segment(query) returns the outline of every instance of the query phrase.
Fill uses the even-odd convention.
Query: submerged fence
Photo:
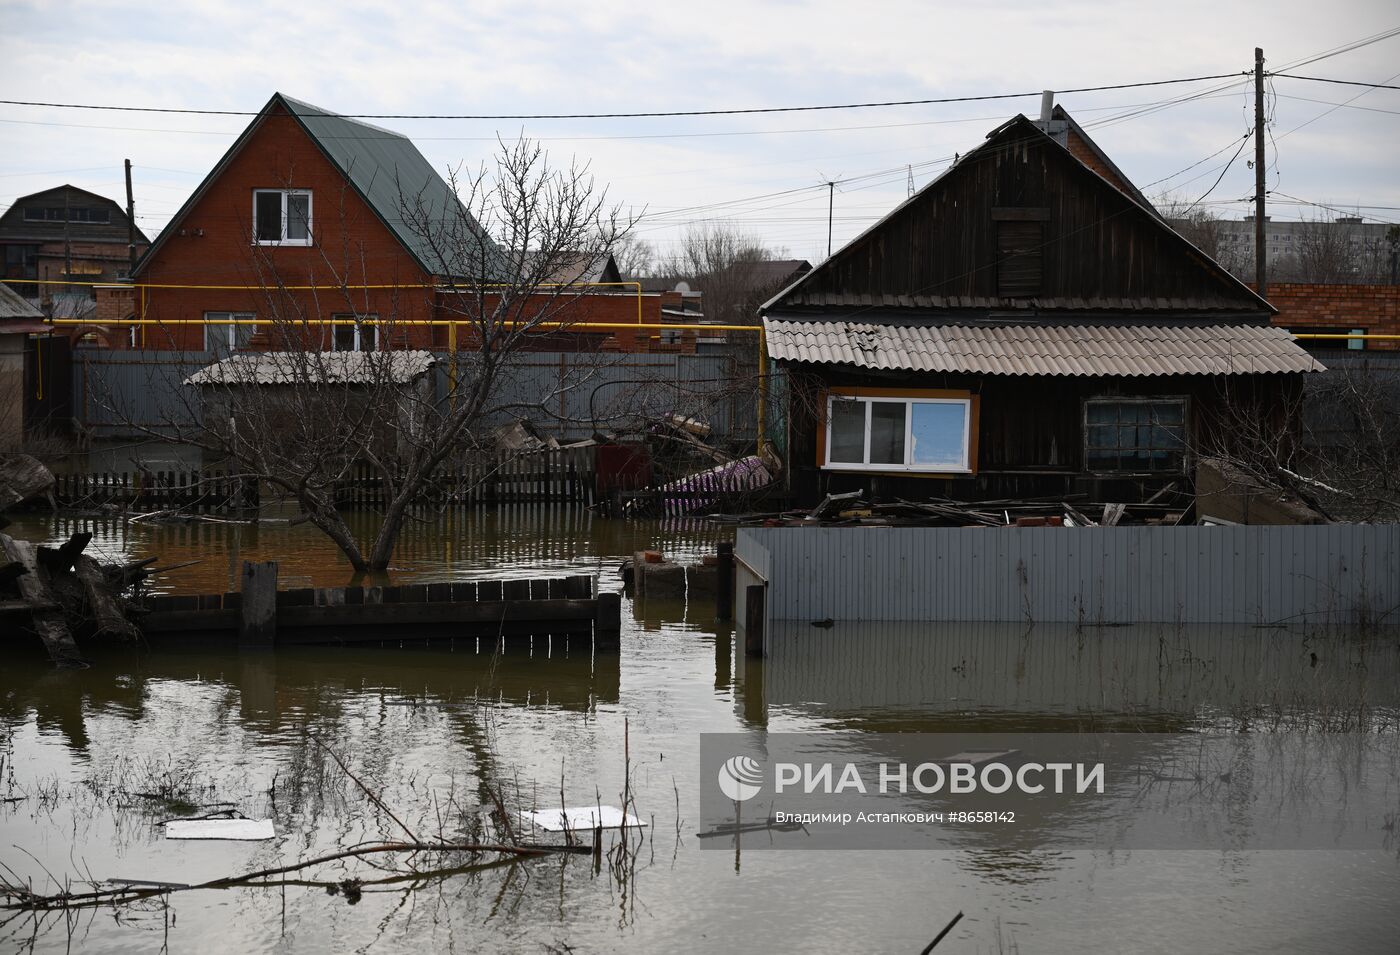
[[[598,499],[593,447],[557,449],[515,456],[465,458],[441,467],[422,494],[418,504],[532,504],[555,503],[591,505]],[[54,494],[59,506],[114,508],[124,510],[176,509],[190,513],[256,507],[270,495],[255,479],[222,470],[139,470],[135,471],[56,474]],[[337,507],[379,507],[387,504],[392,488],[378,471],[367,465],[357,465],[335,485],[332,495]]]
[[[747,585],[766,584],[766,620],[969,621],[1111,625],[1131,623],[1334,624],[1400,624],[1400,525],[1341,525],[1296,526],[997,528],[740,528],[736,542],[741,600]]]

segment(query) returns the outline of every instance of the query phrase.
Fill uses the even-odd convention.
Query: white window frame
[[[294,246],[307,247],[312,245],[314,215],[312,191],[307,189],[254,189],[252,200],[253,209],[252,216],[254,244],[262,246]],[[258,197],[264,194],[276,194],[280,196],[281,212],[280,238],[273,240],[258,238]],[[305,239],[287,239],[288,215],[288,197],[293,195],[305,196],[307,201],[307,214],[306,218],[307,234]]]
[[[974,474],[971,458],[973,397],[917,397],[843,394],[831,391],[826,397],[825,414],[825,440],[822,470],[877,472],[899,472],[937,474]],[[961,405],[963,412],[962,458],[957,466],[937,465],[919,465],[908,463],[914,445],[912,431],[912,405]],[[870,463],[871,441],[872,403],[905,404],[904,464]],[[862,463],[831,462],[833,409],[835,402],[855,401],[864,403],[864,443]]]
[[[331,351],[337,351],[335,340],[336,332],[342,329],[349,328],[354,328],[353,343],[353,351],[364,351],[364,333],[367,328],[374,339],[374,347],[369,351],[378,351],[380,347],[378,332],[379,319],[377,314],[356,315],[348,313],[332,314],[332,322],[350,320],[355,320],[353,325],[331,324]]]
[[[250,327],[256,331],[256,326],[240,326],[234,322],[256,319],[256,312],[209,311],[203,314],[203,350],[207,352],[223,350],[231,354],[239,349],[237,342],[238,330],[243,327]],[[211,346],[211,330],[214,326],[227,330],[227,341]]]

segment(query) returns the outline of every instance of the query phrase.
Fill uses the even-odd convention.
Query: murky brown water
[[[1062,730],[1098,726],[1172,731],[1237,722],[1242,713],[1273,720],[1259,729],[1325,725],[1363,710],[1372,726],[1393,733],[1400,708],[1400,667],[1395,636],[1325,642],[1286,632],[1132,629],[1079,633],[1051,628],[778,628],[768,662],[732,664],[729,630],[715,627],[707,602],[626,602],[621,657],[512,652],[497,661],[451,650],[301,649],[273,653],[108,651],[88,671],[54,672],[40,656],[8,656],[0,669],[1,795],[27,798],[0,805],[0,861],[42,889],[50,877],[195,881],[304,858],[395,831],[310,741],[320,737],[415,830],[454,832],[453,804],[475,805],[483,777],[510,779],[516,798],[557,805],[561,781],[568,803],[619,802],[627,741],[637,808],[652,826],[627,879],[585,857],[553,857],[412,886],[368,887],[356,905],[315,886],[176,894],[170,905],[33,918],[0,912],[0,947],[54,951],[523,951],[920,951],[957,910],[967,914],[939,952],[1218,951],[1392,951],[1400,930],[1400,857],[1384,839],[1374,851],[1068,853],[1049,849],[945,852],[717,852],[696,848],[699,732]],[[728,532],[703,525],[601,521],[572,510],[459,513],[411,530],[397,562],[401,580],[596,571],[613,588],[617,561],[645,543],[694,559]],[[162,582],[179,593],[228,590],[241,559],[279,558],[287,585],[346,583],[350,571],[312,529],[281,524],[144,527],[116,521],[83,522],[106,553],[202,561]],[[231,801],[250,816],[271,816],[279,835],[272,843],[177,843],[160,838],[161,809],[134,793],[174,780],[200,802]],[[31,517],[12,530],[31,539],[67,537],[75,523]],[[321,877],[384,875],[356,863],[323,868]]]

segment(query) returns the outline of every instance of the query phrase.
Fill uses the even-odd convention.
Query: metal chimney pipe
[[[1053,113],[1055,91],[1047,90],[1042,92],[1041,110],[1039,119],[1043,123],[1051,121]]]

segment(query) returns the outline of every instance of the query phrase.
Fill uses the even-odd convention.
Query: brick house
[[[125,210],[109,198],[67,184],[18,198],[0,218],[0,257],[3,277],[19,294],[32,301],[47,301],[64,286],[42,285],[38,282],[74,281],[78,282],[111,281],[126,277],[130,260],[129,244],[134,241],[136,254],[143,253],[150,241],[138,228],[131,232]],[[90,297],[86,288],[74,287],[85,298]]]
[[[1369,285],[1294,283],[1269,283],[1267,298],[1278,310],[1272,323],[1296,333],[1349,335],[1353,334],[1400,335],[1400,285]],[[1400,340],[1368,339],[1300,339],[1300,343],[1310,351],[1333,352],[1341,350],[1354,352],[1371,350],[1393,352],[1400,349]]]
[[[406,136],[335,114],[275,93],[154,241],[132,274],[133,287],[114,286],[100,289],[97,320],[112,330],[104,337],[108,347],[210,352],[277,347],[270,325],[241,324],[255,318],[308,323],[304,344],[328,350],[363,350],[378,347],[442,350],[449,347],[449,329],[425,321],[452,317],[443,294],[433,288],[445,271],[440,242],[412,225],[410,207],[435,222],[477,229],[448,184]],[[632,294],[620,287],[589,289],[569,304],[570,322],[654,324],[660,320],[660,297]],[[622,330],[541,334],[535,346],[556,349],[648,350],[653,334]],[[136,316],[154,324],[123,326]]]

